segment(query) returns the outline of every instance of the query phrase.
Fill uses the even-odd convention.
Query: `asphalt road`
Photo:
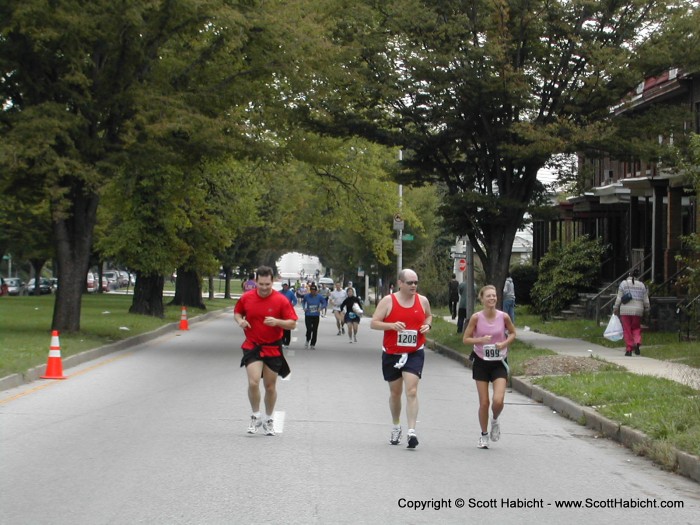
[[[250,413],[244,372],[239,366],[242,335],[229,313],[207,322],[192,324],[189,332],[178,332],[67,371],[66,381],[40,381],[0,393],[0,523],[13,524],[350,523],[634,523],[696,523],[700,512],[699,484],[661,470],[623,448],[512,391],[507,394],[500,441],[486,451],[475,448],[478,437],[476,392],[468,369],[429,350],[419,392],[418,449],[388,445],[390,426],[387,389],[380,372],[380,333],[369,330],[369,319],[362,320],[358,344],[350,344],[345,336],[337,336],[331,317],[322,320],[317,351],[303,350],[303,319],[288,355],[292,373],[289,380],[280,382],[276,417],[279,433],[276,437],[245,434]],[[584,508],[558,508],[562,501],[578,502]],[[669,502],[683,508],[661,508]]]

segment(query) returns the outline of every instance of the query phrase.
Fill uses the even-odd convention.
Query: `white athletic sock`
[[[408,429],[408,435],[416,434],[415,433],[415,429]]]
[[[259,411],[252,413],[253,416],[259,419],[261,416],[261,412]]]

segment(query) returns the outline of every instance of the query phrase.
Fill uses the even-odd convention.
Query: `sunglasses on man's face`
[[[414,280],[416,281],[404,281],[405,283],[406,284],[410,286],[419,284],[418,283],[418,280]]]

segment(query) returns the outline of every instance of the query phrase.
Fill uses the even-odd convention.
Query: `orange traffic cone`
[[[45,374],[40,377],[43,379],[67,379],[63,374],[62,364],[59,339],[59,331],[53,330],[52,335],[48,359]]]
[[[180,323],[179,325],[179,329],[182,330],[189,330],[189,326],[187,316],[187,311],[185,306],[182,306]]]

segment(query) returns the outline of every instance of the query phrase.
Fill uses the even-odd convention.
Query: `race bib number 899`
[[[488,361],[492,361],[503,360],[500,354],[500,350],[497,348],[495,344],[484,344],[483,347],[483,359]]]
[[[404,347],[415,347],[417,344],[418,330],[404,330],[397,333],[397,345]]]

